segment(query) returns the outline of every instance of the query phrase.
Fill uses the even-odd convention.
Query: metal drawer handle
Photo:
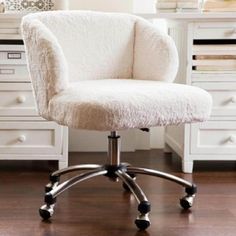
[[[22,57],[21,53],[15,53],[17,52],[13,53],[8,53],[7,56],[8,59],[22,59]]]
[[[229,141],[232,143],[236,143],[236,136],[235,135],[232,135],[229,137]]]
[[[24,103],[25,103],[26,99],[26,97],[22,95],[21,94],[18,98],[17,96],[17,102],[21,104]]]
[[[236,96],[233,96],[231,99],[231,103],[236,103]]]
[[[24,143],[26,140],[26,136],[24,135],[20,135],[22,136],[19,136],[17,140],[19,141],[17,142]]]

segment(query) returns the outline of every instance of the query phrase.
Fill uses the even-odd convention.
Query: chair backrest
[[[75,82],[81,80],[109,79],[116,78],[125,79],[129,78],[165,81],[171,82],[175,77],[178,67],[178,57],[176,48],[172,39],[155,28],[150,22],[133,15],[118,13],[105,13],[82,11],[57,11],[53,12],[47,12],[30,14],[24,17],[22,23],[22,31],[25,44],[29,71],[33,85],[40,115],[49,120],[48,105],[51,99],[56,95],[67,88],[70,82]]]
[[[128,78],[132,77],[135,29],[135,23],[138,17],[126,14],[117,14],[82,11],[56,11],[54,12],[47,12],[36,14],[31,14],[27,19],[32,21],[36,19],[43,23],[53,34],[57,39],[64,53],[69,69],[69,81],[74,82],[78,80],[116,78]]]

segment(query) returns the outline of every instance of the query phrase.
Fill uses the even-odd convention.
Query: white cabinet
[[[24,121],[13,121],[9,122],[2,121],[0,124],[0,154],[29,154],[50,155],[48,154],[57,155],[61,155],[62,139],[63,131],[60,126],[59,126],[53,122],[48,122],[40,121],[42,122]]]
[[[232,21],[233,22],[227,22],[225,25],[225,21],[219,21],[216,23],[211,24],[213,23],[208,18],[207,22],[197,22],[194,24],[193,33],[193,38],[196,39],[235,39],[236,35],[236,22]]]
[[[167,127],[165,135],[166,150],[174,150],[182,159],[182,168],[185,173],[192,173],[194,161],[229,160],[236,160],[236,15],[230,14],[219,13],[215,15],[206,13],[202,14],[174,13],[163,13],[157,17],[166,18],[168,22],[169,33],[175,41],[180,55],[180,68],[177,77],[176,82],[200,87],[206,90],[212,95],[213,101],[213,108],[210,120],[204,123],[188,124],[175,127]]]
[[[215,117],[222,116],[224,117],[229,116],[236,117],[236,81],[235,83],[229,82],[215,82],[217,83],[211,82],[206,82],[197,83],[193,82],[192,85],[200,87],[204,89],[210,93],[213,99],[212,116],[217,116]]]
[[[36,105],[29,76],[27,69],[24,45],[20,33],[20,25],[23,14],[1,14],[0,17],[0,160],[57,160],[59,164],[60,169],[68,166],[68,133],[67,128],[60,126],[53,122],[49,122],[38,116]]]
[[[232,158],[236,158],[233,156],[236,152],[236,122],[232,121],[226,121],[219,120],[215,121],[209,121],[204,123],[194,124],[191,125],[191,133],[190,154],[208,154],[215,155],[212,160],[216,160],[219,155],[232,155]]]

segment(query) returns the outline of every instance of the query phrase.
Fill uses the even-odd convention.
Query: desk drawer
[[[22,122],[0,122],[0,153],[3,154],[61,154],[62,134],[62,128],[54,122],[30,122],[24,121],[26,122],[20,121]]]
[[[26,65],[1,65],[0,63],[0,82],[24,82],[22,81],[28,82],[30,81],[29,76],[28,70]]]
[[[194,24],[194,39],[236,39],[236,23],[234,22],[210,22],[208,23],[198,23]]]
[[[217,155],[222,154],[236,154],[236,121],[209,121],[209,122],[193,124],[191,126],[191,154],[213,154]]]
[[[26,61],[25,52],[17,51],[0,51],[0,64],[3,65],[15,65],[13,64],[22,65],[26,65]]]
[[[236,114],[236,83],[230,83],[232,82],[226,83],[206,83],[202,82],[204,83],[193,83],[194,86],[200,87],[208,91],[211,95],[213,99],[213,106],[212,115],[215,116],[235,116]]]
[[[37,111],[31,85],[30,83],[2,83],[0,87],[0,116],[37,116]]]
[[[10,21],[12,22],[0,22],[0,37],[3,38],[9,39],[14,38],[19,38],[21,37],[20,22],[14,21]]]
[[[223,73],[219,72],[203,72],[193,71],[192,74],[192,78],[191,78],[193,82],[236,82],[236,70],[234,73],[233,71],[227,72],[224,71]]]

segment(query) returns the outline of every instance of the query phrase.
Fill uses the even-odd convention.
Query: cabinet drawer
[[[192,81],[197,82],[232,82],[236,82],[236,70],[234,73],[233,71],[227,72],[226,71],[222,72],[212,72],[214,71],[205,72],[193,71],[192,74],[192,78],[191,76]]]
[[[193,124],[191,126],[191,153],[194,154],[231,154],[236,154],[236,121],[209,121],[209,122]]]
[[[3,65],[12,65],[17,64],[22,65],[26,65],[26,61],[25,52],[19,51],[1,51],[0,49],[0,64]]]
[[[30,81],[29,76],[28,70],[26,65],[1,65],[0,63],[0,82],[24,82],[22,81],[28,82]]]
[[[21,122],[0,122],[0,153],[3,154],[61,154],[62,136],[62,127],[53,122]]]
[[[194,24],[194,39],[236,39],[236,23],[234,22],[210,22],[208,23],[198,23]]]
[[[19,38],[21,37],[20,22],[14,21],[11,22],[0,22],[0,37],[3,39],[12,39]]]
[[[218,82],[220,83],[193,83],[194,86],[200,87],[208,91],[211,95],[213,99],[213,104],[212,115],[215,116],[235,116],[236,114],[236,83],[222,83]]]
[[[37,116],[37,111],[35,101],[32,90],[31,84],[29,83],[2,83],[0,87],[0,116]]]

